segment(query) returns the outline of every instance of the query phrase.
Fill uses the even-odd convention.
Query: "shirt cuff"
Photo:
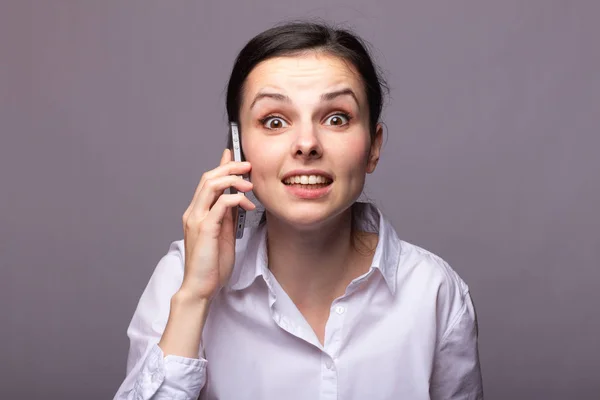
[[[149,352],[138,380],[135,385],[136,398],[145,400],[150,398],[157,399],[174,399],[178,400],[197,399],[202,388],[206,381],[206,370],[207,360],[203,359],[195,359],[172,355],[164,356],[162,350],[157,344],[153,344]]]

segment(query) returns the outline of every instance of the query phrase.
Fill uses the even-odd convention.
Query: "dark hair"
[[[247,77],[257,64],[270,58],[281,56],[288,56],[314,50],[337,56],[353,65],[358,72],[363,82],[369,107],[369,124],[371,136],[373,136],[383,108],[383,92],[388,90],[387,85],[371,59],[365,42],[355,34],[346,29],[338,29],[325,23],[305,22],[296,21],[283,24],[264,31],[250,40],[239,53],[234,64],[227,88],[227,97],[226,102],[228,118],[230,122],[239,122],[239,115],[244,85]]]
[[[229,121],[239,123],[239,115],[246,78],[257,64],[268,59],[281,56],[291,56],[311,51],[318,51],[338,57],[351,64],[358,72],[364,85],[369,109],[369,128],[371,137],[374,137],[383,107],[384,91],[389,92],[388,87],[372,60],[365,42],[355,34],[346,29],[339,29],[326,23],[320,23],[305,21],[296,21],[281,24],[267,30],[254,37],[245,45],[236,58],[228,84],[227,89],[226,107]],[[352,210],[352,238],[354,247],[358,249],[355,242],[359,239],[356,226],[357,210],[353,205]],[[262,214],[260,224],[266,223],[266,213]]]

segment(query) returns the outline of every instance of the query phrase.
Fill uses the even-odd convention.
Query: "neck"
[[[333,220],[313,230],[298,230],[271,216],[267,220],[268,254],[270,269],[282,287],[299,308],[316,308],[325,306],[329,307],[332,301],[343,294],[350,281],[363,272],[357,271],[356,253],[352,245],[351,207]]]

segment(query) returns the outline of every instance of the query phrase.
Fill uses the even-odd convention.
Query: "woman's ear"
[[[376,127],[376,131],[371,144],[367,166],[366,172],[370,173],[374,172],[377,165],[380,157],[380,153],[383,140],[383,128],[381,123],[378,123]]]

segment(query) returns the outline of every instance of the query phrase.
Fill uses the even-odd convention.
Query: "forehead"
[[[270,58],[260,63],[249,73],[244,86],[243,103],[246,98],[251,98],[263,89],[273,89],[282,91],[293,98],[295,94],[304,93],[320,96],[323,92],[341,87],[349,87],[353,89],[360,101],[364,101],[365,96],[361,78],[355,67],[350,63],[339,57],[319,52],[310,52],[297,55]]]

